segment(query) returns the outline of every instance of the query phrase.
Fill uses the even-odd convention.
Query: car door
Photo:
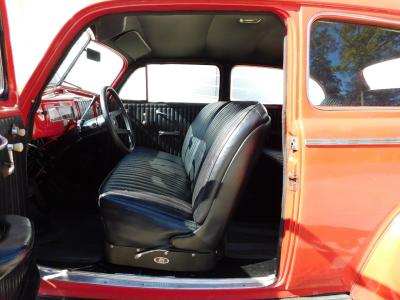
[[[206,104],[219,99],[219,68],[214,65],[190,64],[164,64],[151,64],[135,69],[126,81],[121,84],[120,95],[124,102],[131,120],[135,128],[136,146],[146,147],[167,152],[179,156],[187,130],[196,116]]]
[[[5,1],[0,0],[1,16],[1,37],[0,86],[0,194],[0,299],[35,299],[37,292],[40,278],[36,264],[31,254],[33,249],[34,237],[33,225],[27,217],[27,202],[26,146],[24,122],[18,102],[9,35]]]
[[[343,283],[350,282],[355,275],[358,279],[362,259],[370,256],[366,249],[375,242],[376,234],[381,239],[380,226],[399,209],[400,153],[399,127],[400,113],[400,84],[398,80],[400,53],[400,17],[394,13],[373,17],[351,13],[327,13],[324,8],[308,7],[302,10],[301,19],[304,38],[300,39],[297,47],[299,56],[298,71],[299,110],[292,128],[288,127],[289,136],[287,141],[290,146],[287,173],[288,190],[294,195],[292,205],[294,217],[289,221],[299,227],[296,233],[296,248],[293,255],[292,272],[288,285],[291,289],[303,288],[310,282],[326,282],[332,290],[343,288]],[[364,277],[363,282],[378,282]],[[307,271],[307,283],[302,274]]]

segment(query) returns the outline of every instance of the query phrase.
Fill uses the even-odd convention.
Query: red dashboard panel
[[[33,134],[33,139],[46,138],[56,139],[77,126],[77,121],[79,120],[90,104],[95,94],[73,88],[61,87],[47,88],[42,96],[42,100],[39,108],[36,113],[35,118]],[[99,115],[100,111],[100,106],[98,100],[88,113],[87,118],[91,118]]]

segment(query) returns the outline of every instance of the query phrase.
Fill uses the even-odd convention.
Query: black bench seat
[[[217,102],[208,105],[202,110],[190,126],[185,138],[180,157],[152,149],[138,148],[121,160],[104,182],[100,190],[99,205],[105,227],[107,259],[110,263],[170,270],[193,271],[209,269],[215,264],[215,251],[219,245],[229,218],[242,190],[252,166],[265,138],[270,119],[264,106],[255,102]],[[134,260],[131,253],[137,253]]]

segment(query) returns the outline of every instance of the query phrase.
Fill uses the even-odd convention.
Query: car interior
[[[172,13],[132,13],[103,16],[88,25],[65,52],[42,94],[40,104],[36,108],[33,131],[28,153],[29,197],[29,214],[35,225],[36,233],[35,255],[40,266],[72,269],[98,273],[199,278],[237,278],[262,277],[275,274],[278,262],[283,190],[284,155],[282,151],[284,112],[284,52],[285,24],[273,13],[241,12],[176,12]]]

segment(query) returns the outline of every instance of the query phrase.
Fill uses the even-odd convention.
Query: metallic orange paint
[[[304,7],[301,12],[301,22],[298,29],[303,33],[298,42],[299,55],[298,64],[298,80],[294,85],[289,83],[288,89],[294,88],[298,96],[287,104],[297,106],[294,123],[301,146],[298,155],[301,167],[299,192],[297,198],[298,212],[290,219],[299,224],[296,234],[295,256],[287,285],[292,290],[306,287],[318,289],[324,286],[338,290],[349,291],[359,271],[360,261],[369,245],[374,242],[376,231],[395,207],[399,206],[400,192],[395,188],[400,179],[400,145],[381,144],[337,146],[333,145],[317,146],[305,146],[306,139],[356,139],[397,138],[400,124],[400,110],[396,108],[351,109],[347,110],[323,110],[312,107],[307,98],[306,84],[307,76],[307,66],[308,30],[311,22],[322,13],[324,18],[332,18],[354,22],[361,22],[370,24],[399,26],[400,16],[396,14],[368,13],[351,10],[333,9],[328,10],[317,7]]]
[[[398,214],[388,226],[384,228],[384,232],[380,235],[378,235],[378,241],[372,248],[368,255],[365,263],[361,270],[359,277],[351,291],[351,297],[354,299],[368,299],[373,300],[396,299],[400,299],[400,215],[397,210]]]

